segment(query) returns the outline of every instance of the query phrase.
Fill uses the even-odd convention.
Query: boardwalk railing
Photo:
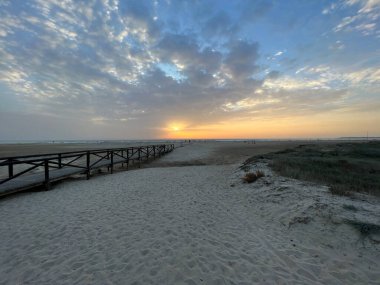
[[[102,149],[83,151],[67,152],[37,155],[32,155],[0,158],[0,196],[42,185],[49,189],[51,182],[63,179],[74,174],[85,174],[88,180],[91,174],[94,170],[106,167],[112,173],[116,164],[121,164],[122,167],[126,166],[128,168],[131,163],[140,165],[143,160],[148,160],[151,158],[155,158],[172,151],[174,148],[174,144],[163,144],[159,145],[152,145],[122,148]]]

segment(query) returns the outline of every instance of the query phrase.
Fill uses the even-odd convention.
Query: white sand
[[[174,162],[180,164],[184,156],[187,161],[198,161],[212,152],[213,145],[198,144],[179,148],[155,164],[156,168],[149,168],[93,178],[88,181],[66,182],[56,186],[52,191],[26,194],[0,200],[0,284],[380,284],[380,245],[367,239],[361,239],[358,231],[342,222],[348,218],[380,223],[380,204],[378,199],[365,197],[361,200],[330,196],[325,187],[279,177],[273,174],[264,162],[251,167],[265,170],[267,176],[252,184],[243,184],[240,179],[243,173],[236,165],[208,165],[177,167],[157,167]],[[295,223],[296,217],[311,217],[307,224]],[[355,212],[344,209],[343,204],[351,204],[360,209]]]

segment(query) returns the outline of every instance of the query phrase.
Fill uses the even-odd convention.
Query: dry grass
[[[279,174],[291,178],[321,183],[329,186],[331,193],[338,195],[351,195],[355,192],[360,192],[380,196],[380,142],[375,141],[367,143],[348,143],[300,146],[296,148],[266,155],[265,158],[272,160],[270,166]],[[246,167],[250,166],[247,163]]]
[[[245,183],[252,183],[256,181],[258,179],[265,176],[263,172],[259,170],[255,171],[257,172],[250,172],[246,173],[246,175],[242,178]]]
[[[379,238],[380,234],[380,225],[372,224],[359,221],[347,220],[346,223],[352,226],[360,233],[363,242],[365,238],[367,238],[374,243],[379,244],[380,242]]]
[[[347,190],[347,187],[339,185],[330,185],[329,188],[330,192],[335,195],[346,196],[352,196],[352,191]]]

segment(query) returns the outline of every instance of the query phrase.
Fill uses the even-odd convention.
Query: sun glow
[[[166,125],[165,130],[164,128],[167,137],[177,138],[182,136],[186,131],[186,124],[182,122],[171,122]]]
[[[374,112],[368,112],[365,117],[359,112],[350,112],[349,114],[342,112],[336,112],[327,117],[323,114],[292,115],[273,118],[263,117],[258,117],[250,119],[232,119],[218,123],[202,124],[173,122],[166,125],[163,129],[160,138],[171,139],[213,139],[266,138],[280,138],[284,139],[291,138],[326,138],[351,136],[353,129],[357,135],[365,135],[368,129],[370,133],[378,134],[378,130],[377,126],[380,125],[380,117]]]

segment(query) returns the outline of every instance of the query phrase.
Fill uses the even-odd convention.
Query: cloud
[[[345,73],[341,74],[343,80],[349,81],[351,84],[360,85],[358,84],[365,85],[371,85],[376,84],[380,85],[380,71],[378,68],[374,68],[370,67],[372,68],[367,68],[355,71]]]
[[[277,91],[283,90],[292,91],[298,90],[319,89],[329,89],[329,86],[325,84],[324,80],[317,80],[297,78],[286,77],[282,77],[277,79],[266,80],[264,84],[263,83],[263,88],[269,89]]]
[[[259,56],[258,51],[258,43],[250,43],[242,41],[231,43],[230,47],[230,51],[224,61],[225,68],[227,69],[232,78],[239,80],[248,78],[252,76],[258,69],[257,61]]]
[[[326,15],[332,13],[333,13],[333,11],[337,8],[337,4],[336,3],[332,3],[331,5],[323,9],[322,14]]]
[[[228,102],[222,106],[223,110],[227,113],[233,114],[243,120],[248,120],[252,118],[263,119],[275,119],[302,116],[310,117],[316,114],[324,114],[334,111],[344,110],[347,106],[351,96],[347,90],[308,89],[283,89],[279,90],[267,89],[260,96],[252,97],[247,97],[237,101],[232,101]]]
[[[274,54],[275,57],[280,56],[284,53],[284,51],[280,51]]]
[[[296,74],[302,74],[305,82],[310,78],[312,83],[316,79],[320,84],[326,88],[338,88],[344,86],[344,88],[352,88],[360,86],[364,86],[380,84],[380,72],[378,68],[374,67],[370,67],[353,70],[342,70],[338,69],[325,65],[319,65],[317,66],[304,67],[298,70],[297,70]],[[309,85],[309,83],[305,83],[305,87]],[[297,84],[292,85],[297,87]],[[316,82],[315,86],[318,85]]]
[[[279,51],[272,55],[271,56],[267,56],[267,60],[270,60],[274,61],[272,60],[277,60],[277,58],[283,55],[286,51],[287,50],[283,50]]]
[[[380,3],[380,1],[378,0],[346,0],[345,3],[346,5],[351,6],[359,4],[360,6],[359,13],[370,13],[378,9],[379,9]]]
[[[233,24],[232,20],[231,19],[227,13],[223,11],[219,11],[219,12],[215,14],[206,20],[204,25],[203,26],[202,31],[205,37],[209,38],[210,37],[218,37],[216,38],[222,37],[226,38],[233,37],[234,33],[238,32],[238,26]]]
[[[344,17],[340,22],[340,23],[333,28],[333,32],[339,32],[344,31],[348,32],[357,31],[366,36],[370,36],[373,35],[380,38],[380,31],[377,23],[380,17],[380,0],[345,0],[339,9],[344,9],[348,7],[356,7],[355,11],[353,15]]]
[[[342,41],[338,40],[336,41],[334,42],[336,43],[330,44],[329,49],[332,50],[339,51],[344,49],[345,48],[345,44]]]
[[[255,21],[261,17],[265,16],[271,9],[273,6],[273,2],[271,1],[254,1],[246,0],[248,1],[243,1],[241,5],[242,6],[242,10],[241,17],[240,15],[241,20],[249,22]]]

